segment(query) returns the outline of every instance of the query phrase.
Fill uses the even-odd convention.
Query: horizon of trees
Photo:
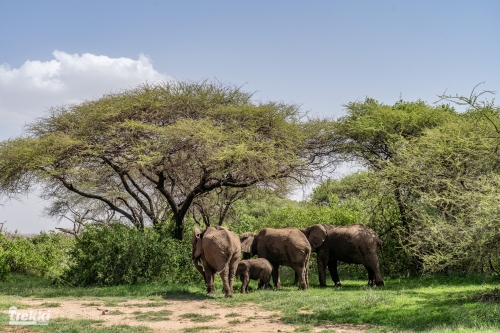
[[[28,192],[35,186],[42,186],[45,198],[52,202],[47,211],[48,215],[71,218],[78,227],[66,231],[77,235],[86,224],[111,224],[118,221],[141,230],[150,226],[158,230],[170,227],[174,238],[182,239],[185,227],[195,223],[206,226],[225,225],[240,233],[268,226],[282,227],[291,226],[300,227],[318,222],[334,224],[363,223],[373,228],[383,240],[390,259],[390,272],[483,271],[496,271],[500,263],[500,220],[498,211],[500,176],[500,107],[486,99],[488,91],[477,93],[474,89],[469,97],[442,95],[440,104],[429,104],[423,101],[399,101],[390,106],[371,98],[345,104],[345,115],[336,119],[310,119],[296,105],[273,102],[257,102],[239,87],[216,82],[200,81],[146,85],[75,105],[53,107],[48,115],[29,125],[26,134],[0,143],[0,195],[12,197]],[[364,169],[340,179],[327,179],[314,188],[309,200],[299,203],[286,199],[286,195],[294,185],[324,176],[343,163],[355,163]],[[455,104],[467,106],[464,112],[455,111]]]

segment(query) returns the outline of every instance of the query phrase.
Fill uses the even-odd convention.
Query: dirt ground
[[[201,331],[205,333],[214,332],[293,332],[296,327],[284,323],[279,320],[280,312],[263,311],[253,304],[238,305],[238,308],[228,308],[203,300],[169,300],[160,302],[152,300],[135,300],[123,302],[112,306],[104,306],[102,302],[96,301],[67,301],[44,299],[22,299],[21,301],[30,308],[22,308],[23,312],[37,309],[50,310],[50,319],[59,318],[104,320],[104,323],[95,325],[104,326],[117,325],[146,326],[157,332],[181,332],[186,328],[206,327]],[[331,330],[340,333],[359,333],[368,330],[368,325],[351,326],[347,325],[323,325],[325,326],[314,327],[313,331]],[[59,306],[47,308],[41,305],[52,302],[59,303]],[[22,332],[15,329],[11,332]]]

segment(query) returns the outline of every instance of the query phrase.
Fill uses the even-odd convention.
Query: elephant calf
[[[280,229],[266,228],[257,233],[246,232],[240,236],[241,248],[245,259],[250,258],[255,255],[261,258],[267,259],[272,265],[272,277],[275,289],[280,289],[279,265],[283,265],[291,267],[297,275],[300,289],[307,289],[309,285],[308,280],[308,271],[311,247],[307,238],[298,228],[286,228]]]
[[[245,293],[248,292],[248,286],[250,279],[254,280],[258,280],[258,288],[268,288],[272,272],[272,266],[269,261],[263,258],[256,258],[258,259],[245,260],[241,260],[238,265],[236,273],[236,276],[240,276],[242,284],[241,289],[241,293]]]

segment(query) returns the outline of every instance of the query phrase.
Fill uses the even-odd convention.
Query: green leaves
[[[72,265],[64,274],[62,278],[76,285],[86,286],[91,285],[112,285],[144,283],[153,281],[162,283],[166,282],[181,281],[185,283],[191,280],[201,278],[191,262],[191,251],[190,240],[179,241],[166,237],[162,237],[162,233],[147,227],[143,232],[135,228],[115,223],[109,226],[104,225],[88,227],[80,236],[80,240],[76,242],[70,253]]]
[[[156,226],[164,222],[167,216],[172,216],[180,232],[184,218],[194,200],[208,192],[228,187],[247,188],[261,183],[270,186],[286,179],[299,179],[309,175],[309,164],[315,161],[316,150],[324,142],[316,138],[319,125],[315,123],[314,132],[302,117],[298,105],[270,102],[264,103],[251,101],[252,94],[244,92],[237,86],[216,82],[176,82],[145,84],[136,88],[106,95],[101,98],[77,104],[52,107],[49,114],[29,126],[26,137],[8,141],[0,144],[0,195],[12,196],[29,190],[38,185],[43,185],[46,198],[75,198],[67,194],[72,191],[87,200],[66,199],[66,205],[84,212],[87,220],[103,220],[103,206],[110,212],[117,213],[139,228],[152,224]],[[98,211],[89,205],[89,201],[100,201]]]
[[[67,268],[68,258],[68,251],[73,246],[74,238],[63,234],[51,232],[48,233],[42,232],[40,234],[32,237],[27,237],[16,234],[0,233],[0,276],[6,276],[5,272],[21,273],[39,276],[50,277],[57,277]]]

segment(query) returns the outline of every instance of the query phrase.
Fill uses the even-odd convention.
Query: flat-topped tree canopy
[[[32,190],[35,186],[42,186],[44,196],[59,202],[57,207],[85,206],[86,216],[99,221],[99,214],[127,220],[140,229],[149,224],[156,226],[172,218],[176,224],[176,237],[182,238],[183,221],[190,206],[196,198],[215,189],[231,187],[246,188],[260,184],[268,185],[290,179],[304,179],[324,154],[323,139],[325,133],[322,129],[328,122],[305,120],[298,105],[279,102],[255,102],[249,93],[234,85],[203,80],[198,82],[185,82],[175,81],[144,84],[136,88],[109,94],[97,99],[76,104],[51,107],[47,115],[28,125],[24,136],[0,142],[0,195],[12,196]],[[61,200],[73,200],[67,205],[61,205]]]

